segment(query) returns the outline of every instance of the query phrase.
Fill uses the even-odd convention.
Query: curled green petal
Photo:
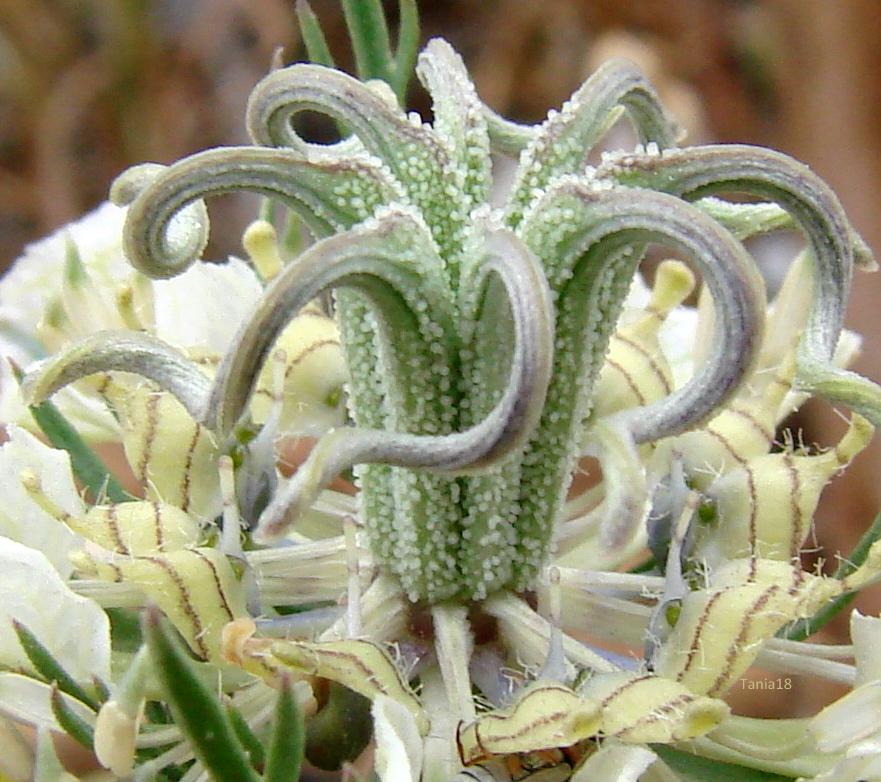
[[[619,188],[595,190],[582,180],[562,180],[547,193],[524,224],[523,232],[528,244],[541,249],[546,265],[556,264],[558,268],[548,268],[548,276],[559,292],[558,312],[573,354],[558,355],[553,386],[569,397],[567,363],[595,363],[588,377],[592,379],[606,348],[596,331],[595,320],[610,307],[602,296],[620,303],[611,284],[600,285],[600,267],[620,265],[627,285],[643,247],[652,241],[678,250],[695,263],[713,297],[717,320],[710,357],[686,385],[658,403],[617,414],[627,422],[637,444],[680,432],[707,418],[735,392],[756,361],[763,331],[765,301],[763,281],[743,247],[723,227],[696,208],[664,193]],[[616,311],[602,319],[609,330],[616,321]],[[590,344],[590,357],[584,357],[580,345]]]
[[[383,160],[401,181],[410,181],[421,165],[436,168],[442,152],[430,127],[412,122],[398,105],[370,86],[340,71],[317,65],[300,63],[272,72],[257,84],[250,96],[247,113],[247,124],[252,140],[258,145],[291,147],[303,154],[330,154],[340,146],[307,143],[297,133],[291,122],[298,113],[309,110],[324,113],[350,130],[369,152]]]
[[[127,331],[103,331],[90,336],[32,367],[25,375],[22,385],[22,394],[29,405],[37,405],[65,386],[87,376],[112,371],[133,373],[153,381],[176,397],[193,417],[198,419],[202,414],[211,383],[195,363],[164,342],[141,332]]]
[[[490,144],[483,107],[460,56],[442,39],[432,39],[418,59],[417,74],[432,96],[434,119],[433,127],[439,139],[444,142],[452,165],[459,166],[464,175],[459,185],[462,192],[460,198],[467,201],[461,205],[468,213],[478,204],[486,203],[490,198],[491,177]]]
[[[642,143],[653,143],[663,149],[674,146],[676,134],[672,125],[666,117],[656,94],[645,78],[633,64],[625,60],[613,59],[601,66],[573,95],[560,111],[551,113],[521,157],[508,206],[509,224],[516,226],[522,218],[523,212],[539,191],[547,187],[553,178],[568,174],[580,174],[586,166],[588,155],[607,130],[610,116],[616,116],[621,107],[626,110]]]
[[[742,192],[775,202],[788,211],[805,233],[814,253],[814,300],[800,349],[800,361],[830,363],[842,328],[845,303],[848,297],[854,260],[855,235],[836,196],[827,185],[808,168],[783,154],[762,148],[740,145],[711,145],[680,150],[669,150],[659,155],[625,155],[610,160],[597,171],[598,176],[609,176],[623,183],[655,188],[680,195],[690,200],[717,193]]]
[[[530,145],[538,134],[540,129],[538,126],[521,124],[509,120],[498,114],[485,105],[483,109],[490,137],[492,151],[511,157],[519,157],[522,151]]]
[[[283,203],[299,214],[317,236],[326,236],[364,219],[380,204],[402,198],[402,191],[378,162],[363,156],[338,160],[308,161],[299,153],[291,150],[256,147],[215,148],[192,155],[166,168],[150,168],[150,180],[141,184],[130,205],[125,225],[125,250],[130,263],[143,273],[155,279],[172,277],[183,272],[200,256],[205,244],[208,228],[207,213],[201,199],[233,191],[248,191],[258,193]],[[116,182],[115,189],[125,190],[127,172]]]
[[[664,152],[661,156],[624,157],[608,164],[605,172],[624,182],[663,189],[691,199],[718,192],[743,192],[776,202],[788,212],[804,232],[813,252],[813,298],[805,329],[799,343],[796,386],[837,404],[845,404],[875,423],[881,422],[881,387],[855,374],[834,367],[833,357],[841,332],[854,263],[870,269],[873,263],[866,246],[848,221],[838,199],[828,186],[807,167],[780,153],[743,145],[720,145]]]

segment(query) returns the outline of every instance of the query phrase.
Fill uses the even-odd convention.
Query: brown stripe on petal
[[[112,382],[112,376],[108,373],[104,373],[101,377],[96,389],[96,393],[103,396],[107,391]]]
[[[645,405],[647,401],[642,392],[622,364],[607,356],[605,359],[605,364],[611,367],[621,375],[632,393],[636,398],[640,405]]]
[[[193,642],[198,648],[197,650],[201,657],[208,660],[209,652],[202,636],[205,629],[197,612],[192,604],[188,588],[174,567],[165,559],[158,557],[143,557],[143,559],[152,563],[165,572],[179,593],[178,605],[191,626]]]
[[[803,515],[799,499],[802,488],[800,475],[795,463],[795,458],[792,453],[786,452],[783,457],[783,462],[791,485],[790,494],[791,534],[789,555],[791,559],[798,558],[801,546],[801,534]],[[797,587],[794,583],[790,590],[791,595],[798,591]]]
[[[201,552],[195,549],[189,551],[198,557],[207,565],[210,570],[216,587],[216,591],[221,600],[221,606],[226,613],[230,621],[235,620],[235,615],[226,598],[221,578],[215,563]]]
[[[288,357],[287,366],[285,372],[285,381],[292,371],[310,355],[318,350],[328,346],[339,347],[340,343],[338,339],[324,339],[318,341],[312,342],[293,358]]]
[[[162,520],[162,505],[158,502],[152,502],[153,516],[153,527],[155,535],[155,545],[157,550],[162,551],[164,546],[164,534]]]
[[[694,696],[689,693],[684,693],[671,700],[655,709],[644,717],[638,720],[630,726],[619,731],[612,735],[619,739],[633,732],[653,723],[663,720],[666,720],[669,714],[679,709],[694,700]]]
[[[673,390],[663,369],[657,360],[656,356],[650,352],[640,343],[624,335],[618,334],[615,337],[620,340],[638,352],[643,357],[663,388],[666,394],[670,394]]]
[[[765,606],[771,598],[780,588],[776,585],[771,585],[761,593],[744,614],[740,630],[728,652],[723,666],[716,679],[706,692],[707,695],[713,696],[718,694],[726,688],[728,684],[738,658],[743,651],[750,634],[751,627],[755,617]]]
[[[746,460],[741,457],[729,440],[725,435],[718,431],[708,427],[705,431],[708,435],[721,444],[734,462],[740,465],[746,465]]]
[[[754,471],[749,462],[745,462],[743,468],[746,478],[746,489],[749,499],[748,539],[750,547],[751,556],[750,561],[750,581],[755,577],[755,556],[757,548],[758,534],[758,509],[757,494]]]
[[[146,480],[148,466],[151,460],[154,445],[158,427],[159,417],[158,409],[161,397],[159,393],[151,393],[147,395],[146,416],[146,427],[142,437],[143,445],[143,451],[140,459],[135,467],[135,473],[140,480]]]
[[[191,437],[184,455],[184,464],[181,477],[180,494],[180,506],[182,510],[186,512],[189,508],[192,499],[191,494],[194,461],[195,451],[198,444],[201,426],[194,423]]]
[[[774,431],[765,426],[749,411],[741,408],[728,408],[727,412],[738,417],[745,422],[765,440],[769,448],[773,443]],[[711,423],[709,428],[713,428]]]
[[[124,541],[118,521],[118,517],[117,504],[107,506],[105,516],[108,529],[114,541],[117,552],[121,554],[130,555],[131,553],[130,549]]]
[[[691,641],[688,646],[688,650],[684,664],[676,675],[674,680],[679,681],[683,679],[690,669],[698,655],[699,651],[698,645],[701,636],[714,605],[724,592],[720,591],[712,595],[708,601],[701,615],[696,624]]]
[[[607,695],[599,704],[600,707],[605,707],[613,700],[622,695],[625,691],[641,682],[654,677],[651,675],[644,675],[629,681],[620,686]]]

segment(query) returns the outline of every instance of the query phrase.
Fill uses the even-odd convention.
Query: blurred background
[[[608,56],[624,55],[640,64],[689,135],[685,142],[736,141],[774,146],[810,164],[838,193],[856,226],[879,255],[881,246],[881,2],[871,0],[420,0],[424,36],[445,35],[465,57],[484,101],[512,119],[535,122],[559,104]],[[0,270],[15,259],[23,245],[82,215],[105,198],[110,182],[124,167],[147,160],[165,163],[210,146],[246,142],[242,119],[248,90],[268,70],[274,49],[283,46],[285,63],[301,58],[292,0],[0,0]],[[827,491],[818,526],[818,561],[850,550],[881,504],[881,447],[877,442]],[[866,337],[858,370],[881,381],[881,276],[858,276],[847,322]],[[240,231],[253,215],[252,203],[228,197],[212,207],[225,218],[216,221],[208,257],[220,259],[239,251]],[[817,404],[793,422],[805,443],[830,444],[843,429],[836,413]],[[351,62],[337,0],[313,0],[339,65],[348,68]],[[810,713],[825,694],[804,686],[784,694],[789,713]],[[766,713],[781,707],[771,691],[766,702],[752,701],[751,713]],[[825,631],[825,638],[841,641],[847,631],[843,620]],[[878,592],[860,597],[862,610],[879,610]],[[426,98],[414,89],[411,106],[427,114]]]

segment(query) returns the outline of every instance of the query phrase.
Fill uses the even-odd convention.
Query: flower
[[[677,745],[711,757],[730,749],[744,765],[767,766],[767,753],[721,699],[743,673],[775,645],[776,634],[881,577],[881,546],[870,539],[852,569],[833,578],[806,572],[798,561],[821,490],[867,443],[881,417],[881,388],[843,368],[850,350],[840,328],[853,265],[872,261],[830,190],[805,167],[778,153],[736,144],[676,149],[675,132],[645,80],[626,62],[609,62],[537,128],[509,124],[481,105],[458,54],[436,39],[423,51],[416,71],[434,99],[433,125],[401,111],[384,85],[359,81],[329,67],[300,64],[274,71],[254,89],[247,114],[254,146],[207,150],[168,167],[138,166],[118,179],[111,196],[127,206],[124,247],[135,269],[156,280],[184,276],[202,253],[208,228],[202,197],[233,189],[253,190],[284,205],[317,239],[289,261],[265,222],[251,229],[249,254],[267,284],[215,366],[199,353],[219,349],[206,332],[179,342],[182,325],[163,341],[157,327],[93,333],[29,369],[22,391],[32,405],[92,374],[119,418],[128,459],[149,488],[150,501],[116,502],[75,513],[55,511],[39,481],[24,479],[31,500],[91,540],[75,559],[84,592],[95,579],[122,585],[102,599],[157,602],[195,654],[222,672],[229,663],[251,676],[235,693],[249,708],[246,723],[259,726],[269,684],[284,691],[294,676],[312,712],[306,756],[337,767],[363,749],[372,710],[381,779],[445,780],[486,774],[501,780],[534,771],[593,779],[637,778],[657,757],[650,745]],[[774,444],[774,432],[786,414],[811,394],[852,408],[849,430],[834,449],[817,455]],[[800,227],[808,245],[769,315],[761,277],[741,240],[783,226]],[[624,306],[640,261],[651,243],[685,257],[704,279],[699,311],[685,314],[694,274],[678,260],[662,263],[644,307]],[[280,475],[274,448],[296,420],[312,418],[321,437],[290,479]],[[291,120],[302,110],[322,110],[353,134],[334,146],[312,145],[298,136]],[[642,142],[634,151],[610,154],[588,166],[588,153],[623,112]],[[502,207],[491,206],[492,151],[520,156],[511,191]],[[335,327],[314,302],[331,288],[346,367],[335,352],[305,364],[300,346],[338,345]],[[113,697],[102,713],[107,724],[137,730],[141,695]],[[593,487],[572,489],[572,476],[588,455],[598,460],[603,476]],[[339,712],[354,713],[350,744],[332,740]],[[798,643],[771,661],[785,671],[808,655]],[[345,395],[352,425],[323,428]],[[352,469],[358,498],[327,488]],[[606,652],[607,640],[645,651],[629,660]],[[670,330],[697,317],[696,333],[669,338]],[[620,572],[636,555],[646,559],[641,572]],[[166,693],[184,726],[186,702]],[[209,764],[206,746],[190,731],[197,755]],[[759,203],[722,199],[733,191]],[[300,415],[283,415],[289,395]]]

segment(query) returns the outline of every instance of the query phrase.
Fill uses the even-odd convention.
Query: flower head
[[[433,40],[419,58],[417,73],[435,102],[432,125],[402,111],[384,84],[361,81],[326,66],[300,64],[276,70],[255,87],[247,111],[253,146],[207,150],[166,168],[143,165],[119,177],[112,196],[127,207],[124,246],[133,267],[154,280],[186,275],[204,249],[208,229],[203,197],[234,189],[255,190],[302,221],[317,241],[290,259],[263,222],[249,232],[248,247],[264,288],[216,364],[190,342],[169,345],[155,329],[99,331],[29,370],[23,389],[32,404],[91,374],[118,415],[128,458],[148,487],[151,502],[116,503],[79,514],[54,512],[39,485],[28,484],[32,500],[93,543],[74,559],[81,576],[135,587],[159,605],[198,656],[221,669],[231,662],[248,673],[251,694],[296,679],[316,695],[311,731],[319,757],[337,708],[375,717],[382,779],[451,779],[463,765],[539,770],[551,766],[596,778],[636,778],[656,757],[644,745],[692,741],[706,752],[709,732],[735,742],[723,695],[785,628],[878,578],[881,548],[869,545],[856,569],[833,579],[804,571],[798,560],[821,488],[865,446],[881,416],[881,389],[841,368],[841,320],[854,262],[869,265],[868,255],[829,189],[806,168],[777,152],[736,145],[676,149],[675,132],[646,81],[627,62],[609,62],[536,128],[509,124],[482,106],[459,56],[442,40]],[[836,448],[820,455],[773,448],[777,424],[810,394],[851,407],[851,427]],[[801,228],[808,247],[769,317],[761,275],[741,240],[783,226]],[[679,260],[663,263],[644,307],[625,306],[641,260],[652,244],[685,259],[703,280],[694,348],[670,350],[669,332],[694,284],[694,273]],[[341,406],[343,376],[351,425],[307,430],[321,437],[291,478],[277,471],[275,448],[292,423]],[[306,109],[325,112],[351,134],[324,147],[301,139],[292,120]],[[588,157],[623,113],[641,141],[634,151]],[[505,204],[492,206],[492,152],[520,156]],[[571,485],[586,456],[597,459],[603,475],[591,489]],[[326,489],[340,476],[353,477],[358,499]],[[645,651],[622,659],[603,650],[606,640]],[[316,301],[332,289],[338,330]],[[642,573],[617,570],[651,551]],[[339,342],[343,350],[309,363],[305,358]],[[282,415],[289,396],[299,415]],[[601,648],[575,640],[587,632]]]

